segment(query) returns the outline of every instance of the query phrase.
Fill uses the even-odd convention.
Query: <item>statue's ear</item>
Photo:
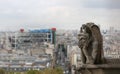
[[[82,26],[80,29],[80,32],[84,32],[82,30]]]

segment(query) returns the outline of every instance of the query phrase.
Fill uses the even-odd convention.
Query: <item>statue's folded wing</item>
[[[97,41],[98,45],[98,47],[96,48],[99,48],[95,50],[98,50],[96,58],[97,63],[98,61],[99,63],[101,59],[102,60],[104,55],[103,54],[103,40],[99,27],[93,23],[88,23],[86,24],[90,29],[92,33],[93,40],[94,41],[92,42]],[[98,60],[98,58],[99,58],[99,59]]]

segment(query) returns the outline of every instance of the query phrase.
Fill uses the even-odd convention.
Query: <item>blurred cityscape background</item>
[[[0,68],[4,69],[7,71],[18,71],[22,72],[30,70],[42,70],[47,68],[51,68],[60,67],[63,69],[64,73],[65,74],[69,74],[72,72],[72,68],[75,67],[82,65],[80,53],[80,49],[78,46],[78,41],[77,36],[79,32],[79,30],[66,30],[53,28],[47,29],[32,29],[28,30],[21,28],[23,29],[21,29],[17,31],[5,31],[0,32]],[[119,64],[120,54],[120,30],[117,30],[113,28],[115,27],[111,27],[107,30],[101,30],[101,32],[103,36],[103,42],[104,56],[107,60],[110,65],[111,61],[118,61]],[[110,60],[114,58],[115,60]]]

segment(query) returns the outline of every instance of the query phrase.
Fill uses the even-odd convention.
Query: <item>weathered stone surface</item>
[[[80,34],[78,34],[79,43],[78,45],[81,50],[81,55],[83,64],[79,67],[78,66],[75,70],[75,74],[120,74],[120,59],[104,59],[103,52],[103,41],[101,33],[99,27],[93,23],[87,23],[83,25],[82,26],[80,30]]]
[[[81,50],[81,57],[83,64],[99,64],[103,63],[103,41],[101,33],[99,27],[93,23],[86,23],[85,25],[84,23],[80,29],[80,33],[78,35],[79,42],[78,45]]]
[[[100,65],[84,65],[80,67],[79,66],[76,70],[76,74],[120,74],[120,64],[110,64],[112,65],[108,64],[110,65],[106,64],[102,64]]]

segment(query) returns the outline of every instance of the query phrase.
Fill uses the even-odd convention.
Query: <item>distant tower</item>
[[[55,44],[56,44],[56,28],[52,28],[52,37],[53,35],[52,39],[52,43]]]

